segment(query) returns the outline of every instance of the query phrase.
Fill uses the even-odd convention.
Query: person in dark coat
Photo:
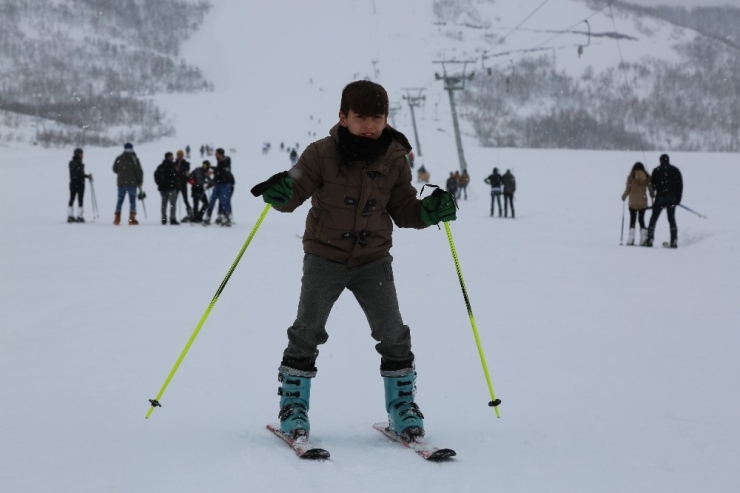
[[[201,222],[208,205],[208,198],[206,194],[206,189],[211,187],[210,170],[210,160],[203,160],[202,167],[194,169],[189,178],[189,183],[191,183],[191,192],[193,200],[193,205],[194,215],[193,222]],[[202,201],[202,206],[198,206]]]
[[[504,175],[502,176],[501,181],[503,187],[504,203],[504,217],[508,217],[508,208],[511,207],[512,218],[515,218],[514,200],[513,200],[516,189],[516,180],[514,176],[508,168]]]
[[[298,159],[298,154],[295,148],[293,148],[290,153],[289,156],[291,164],[291,166],[294,166],[296,163]]]
[[[671,164],[667,154],[662,154],[659,159],[660,165],[653,170],[651,177],[651,184],[655,194],[655,200],[653,204],[653,209],[648,228],[648,238],[645,246],[653,247],[654,232],[657,221],[661,213],[662,209],[666,208],[670,229],[670,248],[677,248],[677,227],[675,219],[675,208],[681,203],[683,191],[683,184],[682,175],[679,169]]]
[[[182,150],[177,150],[176,159],[174,163],[175,169],[177,176],[177,189],[180,195],[181,194],[186,207],[187,216],[184,220],[191,220],[193,216],[193,210],[189,203],[187,189],[188,177],[190,173],[190,163],[185,158],[185,156]]]
[[[121,210],[126,194],[129,198],[130,208],[130,213],[128,221],[128,225],[138,225],[139,223],[136,219],[136,192],[137,188],[141,189],[143,182],[143,172],[141,164],[134,150],[132,143],[128,142],[124,146],[124,152],[115,159],[113,166],[113,172],[117,174],[118,196],[115,213],[114,224],[119,226],[121,217]]]
[[[483,181],[491,186],[491,203],[490,216],[493,217],[495,210],[495,204],[498,203],[499,217],[503,216],[502,215],[501,197],[502,189],[502,185],[501,176],[497,168],[494,168],[492,174],[485,178]]]
[[[219,203],[219,213],[217,223],[226,226],[231,226],[231,198],[234,190],[235,180],[231,170],[231,160],[229,156],[226,156],[222,148],[219,148],[214,152],[217,159],[217,166],[213,168],[214,174],[213,182],[214,182],[213,192],[208,206],[206,218],[202,221],[204,225],[210,225],[211,216],[217,200]]]
[[[92,174],[85,174],[83,159],[83,150],[78,148],[73,151],[73,158],[69,163],[70,185],[69,183],[70,193],[70,199],[68,205],[68,217],[67,222],[70,223],[78,222],[85,223],[83,204],[86,178],[92,180]],[[74,202],[76,196],[78,203],[78,213],[76,219],[74,215]]]
[[[154,178],[160,192],[162,200],[161,205],[161,223],[166,226],[167,222],[166,208],[168,203],[170,204],[170,225],[179,225],[176,216],[176,204],[178,192],[179,182],[178,172],[176,171],[172,152],[166,152],[163,162],[157,168],[154,174]]]
[[[446,182],[446,190],[451,196],[455,197],[457,196],[458,180],[454,172],[450,172],[450,174]]]

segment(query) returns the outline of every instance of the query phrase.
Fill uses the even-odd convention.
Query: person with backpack
[[[499,217],[502,217],[501,195],[502,191],[502,185],[501,176],[499,173],[498,168],[493,168],[492,174],[485,178],[483,181],[491,186],[491,200],[490,217],[494,217],[495,208],[495,204],[498,203]]]
[[[170,208],[170,218],[169,223],[172,225],[179,225],[176,216],[176,206],[179,184],[179,177],[174,162],[172,152],[166,152],[163,161],[156,169],[154,174],[154,178],[161,196],[161,224],[167,225],[167,205],[169,202]]]
[[[139,223],[136,219],[136,192],[137,188],[141,189],[143,182],[143,171],[140,162],[133,149],[133,145],[129,142],[124,145],[124,152],[115,159],[113,166],[113,172],[117,174],[118,196],[115,213],[114,225],[119,225],[121,217],[121,210],[125,196],[128,195],[130,206],[130,213],[128,221],[128,225],[138,225]]]
[[[516,190],[516,179],[508,168],[503,176],[502,175],[501,182],[503,187],[504,205],[504,217],[508,217],[508,208],[510,204],[512,214],[512,218],[515,218],[514,199],[514,194]]]
[[[635,244],[635,227],[638,220],[641,227],[639,245],[644,247],[648,238],[648,230],[646,229],[644,220],[645,212],[649,205],[647,196],[648,192],[652,200],[655,196],[650,176],[641,162],[636,162],[633,166],[627,178],[625,190],[622,195],[623,202],[629,197],[629,201],[628,205],[630,217],[629,229],[627,245],[631,246]]]
[[[648,228],[648,238],[645,246],[653,247],[655,226],[663,208],[667,209],[667,214],[670,227],[670,248],[677,248],[677,227],[675,217],[675,208],[681,203],[683,191],[683,184],[682,175],[679,169],[671,164],[667,154],[662,154],[659,159],[659,166],[654,169],[650,181],[655,193],[655,200],[652,207],[652,212]]]
[[[92,180],[92,174],[85,174],[83,159],[83,150],[78,148],[73,151],[73,157],[69,164],[70,184],[69,182],[70,194],[70,199],[68,205],[68,214],[67,223],[73,223],[78,222],[85,223],[83,204],[85,188],[85,178]],[[74,215],[74,202],[76,196],[78,203],[78,213],[76,219]]]

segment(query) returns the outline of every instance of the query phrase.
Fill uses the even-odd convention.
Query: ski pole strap
[[[449,222],[444,222],[445,229],[451,250],[457,273],[473,332],[478,351],[491,398],[491,401],[487,404],[494,408],[497,418],[500,418],[500,413],[498,407],[501,403],[501,400],[496,398],[494,389],[491,380],[487,364],[474,317],[461,270],[452,235]]]
[[[235,269],[271,207],[269,204],[266,204],[259,218],[239,252],[214,296],[201,318],[184,348],[166,379],[155,399],[149,399],[151,405],[146,415],[147,420],[156,407],[162,407],[159,402],[168,386],[197,336]]]

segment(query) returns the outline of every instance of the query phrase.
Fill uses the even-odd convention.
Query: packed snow
[[[446,492],[453,491],[552,492],[736,492],[740,487],[737,377],[740,373],[740,235],[737,154],[668,153],[685,177],[684,203],[707,218],[678,209],[679,249],[620,247],[624,206],[620,199],[630,167],[639,159],[652,171],[661,152],[611,152],[480,148],[463,123],[465,154],[472,181],[451,229],[502,416],[495,416],[444,228],[394,231],[394,268],[402,315],[411,328],[418,375],[418,402],[424,414],[428,441],[457,450],[457,458],[440,464],[426,462],[372,429],[372,424],[385,419],[379,363],[364,315],[350,293],[340,297],[328,322],[329,342],[321,348],[311,404],[312,439],[333,454],[327,462],[302,461],[264,427],[278,418],[277,369],[297,307],[303,254],[300,240],[308,204],[289,215],[270,210],[150,420],[145,414],[265,206],[248,189],[290,164],[279,143],[304,146],[325,134],[336,121],[341,89],[356,74],[373,76],[372,59],[379,58],[380,81],[399,102],[403,87],[427,86],[427,103],[417,114],[423,161],[438,185],[458,166],[447,95],[433,79],[436,38],[414,38],[414,21],[425,33],[432,21],[431,9],[415,2],[321,0],[323,10],[300,1],[291,10],[268,1],[217,0],[202,30],[184,47],[183,56],[205,69],[217,88],[214,93],[156,98],[176,117],[179,137],[135,148],[144,165],[147,201],[138,203],[140,226],[112,225],[117,186],[110,166],[122,148],[85,148],[86,172],[93,174],[99,217],[93,218],[90,183],[85,193],[86,224],[66,224],[69,149],[44,149],[23,145],[0,146],[0,164],[7,188],[1,199],[0,296],[5,323],[0,331],[0,491],[29,493],[314,491],[319,492]],[[165,153],[191,145],[191,163],[200,164],[199,145],[211,142],[231,155],[236,182],[233,228],[159,224],[160,200],[151,176]],[[489,217],[489,190],[483,180],[495,166],[517,175],[516,219]],[[405,106],[395,125],[414,143],[410,116]],[[665,214],[656,230],[656,246],[669,238]],[[262,155],[264,141],[272,142],[272,151]],[[420,70],[403,70],[406,59]]]

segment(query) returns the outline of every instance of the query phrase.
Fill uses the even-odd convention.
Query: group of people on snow
[[[178,150],[175,156],[172,152],[166,152],[163,159],[154,172],[154,179],[161,197],[161,224],[180,225],[177,217],[177,199],[181,196],[186,208],[186,215],[182,220],[210,225],[212,213],[218,202],[218,215],[215,223],[224,226],[231,226],[232,222],[231,200],[234,189],[235,181],[231,168],[231,158],[225,154],[223,149],[219,148],[215,150],[216,165],[212,165],[209,160],[204,160],[201,167],[191,169],[191,164],[186,158],[186,151]],[[127,196],[129,200],[128,225],[138,225],[137,214],[137,198],[142,201],[147,197],[142,188],[144,177],[142,165],[131,143],[125,143],[123,152],[114,161],[112,169],[117,176],[117,198],[113,225],[120,225],[123,204]],[[82,149],[75,149],[69,165],[70,177],[70,199],[68,207],[68,222],[84,222],[83,199],[86,179],[93,180],[92,174],[85,174]],[[76,197],[78,201],[78,212],[75,217],[73,205]],[[192,207],[187,195],[193,199]],[[209,198],[208,192],[213,189]],[[188,194],[188,184],[191,188]]]
[[[484,182],[490,185],[491,189],[491,196],[490,217],[494,217],[496,203],[498,205],[499,217],[502,217],[501,197],[502,193],[504,197],[504,202],[503,217],[508,217],[508,210],[511,206],[511,217],[515,219],[514,199],[514,195],[516,191],[516,180],[511,171],[507,169],[504,175],[500,174],[498,168],[494,167],[491,175],[485,178]]]
[[[681,203],[683,192],[683,182],[682,175],[679,169],[671,164],[668,154],[662,154],[659,159],[659,164],[650,175],[641,162],[635,162],[627,178],[626,187],[622,195],[623,202],[629,198],[628,206],[630,217],[627,245],[635,245],[636,236],[635,225],[639,221],[640,233],[639,246],[653,247],[655,227],[662,210],[666,208],[670,231],[670,241],[668,247],[677,248],[678,244],[678,231],[675,216],[675,210]],[[647,229],[644,222],[645,211],[649,208],[653,209]],[[652,207],[648,205],[648,193],[653,201]]]

